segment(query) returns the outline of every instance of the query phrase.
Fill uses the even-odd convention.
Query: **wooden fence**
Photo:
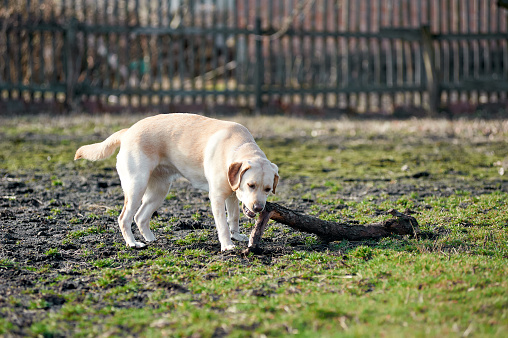
[[[195,0],[0,0],[0,113],[37,109],[61,109],[110,110],[126,108],[190,111],[216,109],[254,109],[264,111],[350,111],[391,113],[399,107],[409,107],[434,112],[457,103],[467,107],[490,102],[506,105],[508,88],[508,32],[507,9],[497,6],[507,1],[488,0]]]

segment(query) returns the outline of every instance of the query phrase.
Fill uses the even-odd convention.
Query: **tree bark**
[[[259,215],[254,228],[251,233],[249,240],[249,246],[246,252],[253,252],[258,249],[260,241],[269,220],[272,219],[278,222],[289,226],[297,230],[315,234],[324,241],[334,241],[346,239],[353,241],[372,239],[378,239],[395,234],[402,235],[416,235],[419,231],[418,223],[414,217],[399,212],[394,209],[387,211],[395,217],[379,223],[364,225],[351,224],[343,222],[333,222],[327,221],[311,216],[299,213],[284,207],[276,203],[267,202],[265,208]]]

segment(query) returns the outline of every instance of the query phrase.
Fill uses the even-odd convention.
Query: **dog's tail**
[[[112,155],[116,149],[120,146],[121,142],[121,136],[129,129],[123,129],[113,134],[106,139],[102,142],[83,146],[77,150],[75,155],[74,160],[83,159],[94,161],[101,160],[106,158]]]

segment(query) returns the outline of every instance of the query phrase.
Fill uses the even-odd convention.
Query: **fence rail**
[[[459,103],[464,107],[490,102],[508,105],[508,12],[492,0],[248,0],[0,0],[0,110],[6,112],[35,108],[62,109],[83,105],[85,109],[106,110],[129,107],[170,110],[213,109],[220,107],[245,108],[269,111],[342,110],[389,113],[403,105],[436,112],[442,107]]]

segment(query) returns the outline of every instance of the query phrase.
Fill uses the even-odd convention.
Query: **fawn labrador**
[[[155,237],[149,227],[149,220],[156,209],[161,206],[170,188],[172,180],[180,176],[185,177],[194,187],[208,191],[222,251],[235,248],[231,240],[247,241],[248,237],[239,233],[239,200],[243,205],[243,213],[251,218],[264,209],[268,194],[275,191],[279,179],[277,166],[269,161],[248,130],[240,124],[204,117],[199,115],[174,113],[167,115],[158,115],[141,120],[128,129],[121,130],[111,135],[103,142],[80,147],[75,154],[75,160],[83,158],[94,161],[109,157],[120,146],[116,166],[124,193],[124,206],[118,220],[122,234],[128,246],[140,248],[146,245],[135,240],[131,228],[133,218],[146,242],[154,241]]]

